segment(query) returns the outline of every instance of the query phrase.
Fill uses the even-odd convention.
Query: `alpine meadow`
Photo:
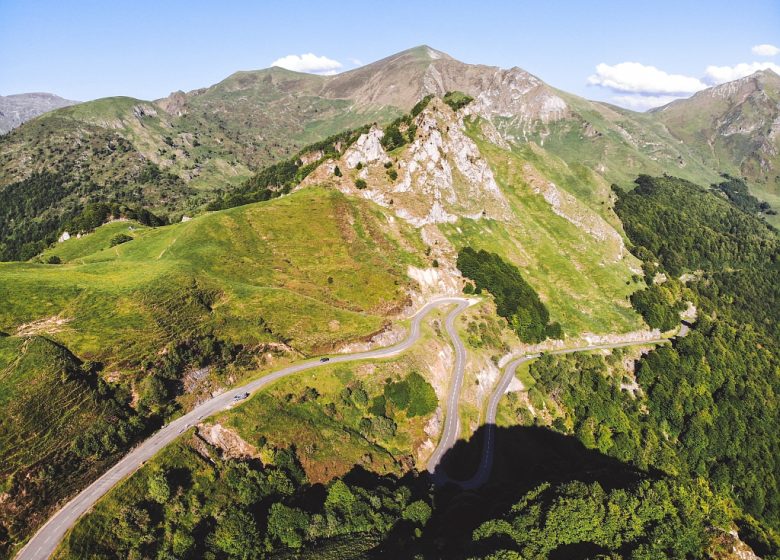
[[[568,58],[562,43],[526,55],[540,74],[557,60],[570,72],[600,100],[558,89],[520,67],[467,63],[425,44],[365,64],[356,59],[424,33],[399,27],[429,16],[404,1],[383,16],[375,6],[231,6],[234,14],[178,2],[175,23],[171,6],[142,8],[158,17],[137,54],[101,51],[85,27],[112,21],[107,46],[140,28],[123,7],[49,6],[45,17],[14,1],[0,8],[2,65],[0,107],[0,560],[377,559],[780,560],[780,65],[780,50],[746,29],[780,21],[780,10],[757,0],[720,46],[713,28],[730,10],[717,2],[704,17],[711,47],[685,42],[692,14],[673,23],[676,58],[650,43],[645,30],[596,38]],[[484,23],[441,13],[449,28],[420,38],[453,46],[466,59],[525,61],[526,39],[507,35],[493,45]],[[494,11],[518,21],[544,13],[529,33],[574,36],[583,7],[513,5],[495,0],[468,9],[506,31]],[[213,85],[150,99],[131,97],[178,80],[198,84],[228,67],[235,72]],[[596,4],[585,18],[634,17],[645,9]],[[46,49],[29,51],[19,42],[31,20],[43,26],[34,34]],[[742,43],[758,62],[736,64],[723,53]],[[231,57],[259,68],[271,61],[251,50],[279,54],[266,69],[237,71]],[[184,41],[182,33],[208,29],[210,45]],[[293,39],[318,53],[283,55]],[[237,35],[260,23],[268,38]],[[46,84],[63,96],[22,91]],[[702,59],[710,62],[701,78],[691,74]],[[53,40],[73,32],[60,54]],[[64,67],[54,62],[79,51]],[[301,30],[288,25],[295,10]]]

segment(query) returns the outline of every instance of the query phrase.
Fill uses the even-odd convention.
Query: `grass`
[[[385,412],[397,423],[395,434],[381,434],[365,430],[360,424],[362,419],[376,416],[370,411],[376,398],[382,396],[386,384],[404,379],[410,371],[416,371],[425,377],[430,375],[426,362],[435,335],[425,327],[422,340],[410,351],[394,359],[323,366],[312,372],[285,378],[266,390],[259,393],[240,406],[215,418],[219,422],[234,429],[244,440],[258,448],[268,445],[279,447],[295,446],[308,478],[314,482],[324,482],[344,474],[357,465],[381,474],[401,474],[409,465],[403,466],[400,459],[411,454],[418,468],[423,468],[427,455],[416,455],[416,451],[427,438],[424,429],[431,415],[412,417],[388,404]],[[364,390],[369,398],[364,405],[354,398],[345,401],[341,394],[345,387],[353,391]],[[314,387],[319,395],[315,398],[304,398],[307,387]]]
[[[83,485],[103,463],[74,464],[68,452],[72,442],[77,436],[108,417],[107,405],[87,378],[81,373],[78,360],[65,349],[42,337],[33,336],[25,339],[10,337],[0,338],[0,492],[11,498],[0,502],[0,526],[7,530],[7,541],[0,544],[0,557],[26,538],[30,530],[44,521],[52,505]]]
[[[0,371],[0,470],[0,475],[9,476],[19,469],[45,460],[62,451],[76,434],[85,429],[97,418],[101,416],[101,407],[91,387],[73,373],[78,371],[78,364],[70,353],[42,337],[33,337],[23,341],[10,338],[0,339],[4,355],[15,351],[19,354]]]
[[[98,359],[116,367],[158,352],[167,342],[191,334],[192,329],[211,330],[239,344],[254,344],[265,341],[283,341],[304,354],[372,333],[384,325],[386,316],[405,303],[406,265],[418,262],[417,250],[403,224],[390,225],[383,213],[367,203],[346,198],[337,192],[314,188],[280,199],[202,216],[187,222],[154,229],[138,228],[134,240],[115,247],[105,247],[106,241],[127,224],[108,224],[92,234],[65,242],[49,251],[70,262],[60,265],[0,263],[0,291],[8,295],[0,312],[0,330],[12,334],[23,324],[58,316],[67,322],[56,332],[43,331],[82,358]]]
[[[544,180],[553,180],[560,190],[576,197],[575,211],[605,228],[618,222],[599,204],[598,183],[591,188],[579,169],[567,169],[564,163],[541,151],[524,150],[509,152],[486,141],[480,136],[476,123],[470,123],[469,133],[490,165],[497,182],[507,197],[517,219],[510,223],[493,220],[472,220],[462,218],[454,224],[441,227],[456,247],[470,246],[491,251],[516,264],[550,310],[551,320],[560,322],[567,336],[586,332],[602,333],[630,331],[641,327],[641,320],[628,304],[625,298],[638,287],[631,279],[636,260],[628,254],[618,260],[620,250],[616,243],[596,239],[565,218],[557,215],[541,195],[534,192],[528,178],[528,165]]]
[[[41,254],[40,261],[45,263],[50,257],[55,256],[60,258],[62,262],[71,262],[93,254],[105,249],[109,249],[112,238],[121,233],[137,238],[151,229],[134,221],[118,221],[106,224],[95,231],[84,235],[80,238],[75,237],[59,243],[47,249]]]

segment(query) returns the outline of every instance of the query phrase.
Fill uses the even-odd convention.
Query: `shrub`
[[[113,247],[130,241],[134,238],[124,233],[121,233],[114,236],[110,241],[110,246]]]
[[[49,264],[61,264],[62,261],[61,261],[60,257],[56,255],[52,255],[47,259],[46,263]]]
[[[458,91],[450,91],[452,92],[447,92],[443,98],[443,101],[455,111],[457,111],[472,102],[474,98],[462,92]]]
[[[384,387],[384,399],[389,402],[398,410],[405,411],[408,417],[423,416],[430,414],[435,411],[439,401],[432,386],[417,372],[411,372],[403,381],[390,383]]]
[[[362,190],[366,188],[367,188],[367,184],[365,180],[359,178],[355,180],[355,187],[358,189]]]

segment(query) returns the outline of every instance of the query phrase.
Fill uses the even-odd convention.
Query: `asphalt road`
[[[480,463],[473,477],[465,481],[448,480],[464,489],[473,489],[482,486],[489,480],[492,470],[495,447],[496,420],[498,405],[515,375],[517,367],[526,362],[541,357],[540,352],[519,357],[506,364],[503,374],[489,400],[485,418],[485,430],[484,441]],[[564,349],[548,352],[550,354],[565,354],[592,350],[611,349],[622,347],[666,343],[669,339],[656,339],[654,340],[606,344]],[[678,336],[685,336],[687,329],[681,330]]]
[[[429,459],[427,469],[433,476],[443,456],[457,441],[459,434],[459,422],[458,405],[464,374],[466,353],[465,348],[457,332],[455,321],[459,314],[469,306],[469,301],[460,303],[446,318],[445,327],[453,345],[455,353],[455,360],[446,407],[444,427],[438,445]]]
[[[255,392],[284,377],[323,365],[319,358],[295,364],[233,389],[204,402],[188,413],[166,425],[132,450],[109,470],[60,509],[45,523],[16,556],[16,560],[41,560],[50,557],[68,530],[103,496],[120,481],[126,478],[186,430],[204,418],[226,409],[235,403],[234,396]],[[470,305],[470,301],[464,298],[450,297],[432,300],[420,309],[411,321],[410,332],[406,339],[392,346],[364,352],[330,357],[329,364],[393,357],[406,351],[420,338],[421,323],[425,316],[435,308],[455,304],[456,308],[449,313],[446,320],[446,329],[456,348],[456,368],[448,405],[448,411],[456,411],[465,360],[465,349],[456,332],[454,322],[458,314]],[[451,446],[458,437],[457,414],[448,414],[442,442]],[[439,459],[446,449],[437,450]]]

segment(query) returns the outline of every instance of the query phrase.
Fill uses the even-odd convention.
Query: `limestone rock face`
[[[381,143],[384,133],[379,127],[373,126],[368,133],[362,134],[354,144],[347,151],[344,157],[346,164],[349,169],[354,169],[360,164],[364,165],[372,163],[386,163],[389,159]]]

